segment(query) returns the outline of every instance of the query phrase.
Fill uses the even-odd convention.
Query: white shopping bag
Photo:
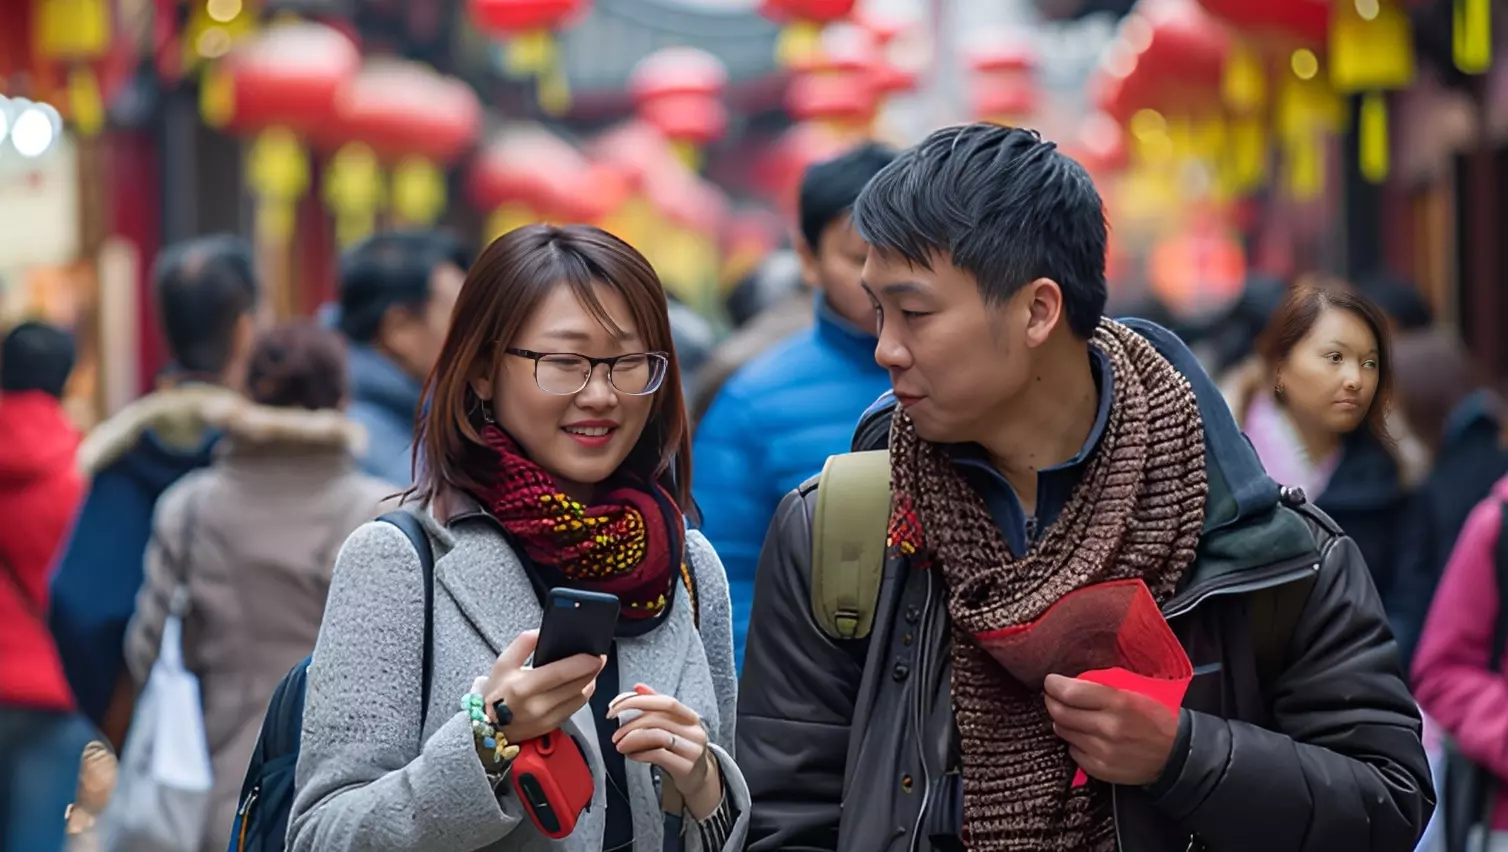
[[[173,610],[164,623],[159,653],[138,702],[120,762],[119,781],[100,821],[101,852],[193,852],[198,849],[207,819],[213,777],[205,733],[199,681],[184,665],[182,653],[182,617],[187,595],[182,588],[175,596]]]

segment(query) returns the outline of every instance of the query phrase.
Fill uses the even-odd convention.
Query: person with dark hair
[[[124,635],[142,579],[143,560],[150,536],[152,512],[160,495],[185,474],[209,465],[219,430],[205,418],[207,406],[238,397],[262,305],[251,245],[240,238],[220,235],[193,239],[163,250],[152,273],[152,296],[172,361],[155,391],[119,411],[89,432],[78,452],[79,466],[89,480],[88,492],[53,576],[50,621],[78,707],[118,748],[122,743],[134,696],[123,658]]]
[[[1396,414],[1392,397],[1396,366],[1388,317],[1377,304],[1342,282],[1315,277],[1295,283],[1256,343],[1256,356],[1262,368],[1247,383],[1230,388],[1229,405],[1269,474],[1282,485],[1300,488],[1315,505],[1329,514],[1355,542],[1379,592],[1387,596],[1393,590],[1409,496],[1428,469],[1428,452]],[[1391,615],[1393,602],[1383,598]]]
[[[184,571],[188,571],[185,665],[199,680],[214,781],[200,850],[222,852],[238,807],[241,781],[258,739],[263,711],[282,677],[314,647],[339,546],[354,529],[378,516],[401,488],[359,472],[355,461],[366,435],[344,412],[348,397],[346,346],[340,334],[307,320],[277,326],[258,337],[248,359],[245,399],[223,398],[207,408],[206,417],[222,434],[212,466],[183,477],[158,500],[142,584],[126,639],[126,661],[138,691],[144,686],[158,653],[163,626]]]
[[[333,321],[349,341],[352,396],[348,414],[365,428],[370,438],[360,463],[365,471],[382,479],[406,485],[412,481],[412,441],[421,388],[440,350],[459,288],[472,259],[463,243],[442,231],[395,231],[376,234],[347,251],[341,261],[338,311]]]
[[[1434,804],[1419,721],[1366,569],[1353,544],[1328,518],[1268,478],[1193,354],[1170,331],[1142,320],[1104,319],[1106,226],[1101,199],[1084,168],[1032,131],[974,123],[937,131],[875,176],[854,205],[854,223],[870,246],[862,277],[880,323],[875,359],[888,370],[895,390],[860,420],[850,455],[785,497],[761,555],[740,693],[738,754],[755,804],[749,850],[1182,850],[1186,849],[1411,850]],[[1186,693],[1159,699],[1099,675],[1110,666],[1165,677],[1193,670]],[[1128,589],[1148,608],[1128,624],[1112,600]],[[1056,607],[1075,591],[1083,605]]]
[[[866,247],[851,224],[851,206],[868,181],[895,157],[893,150],[870,143],[809,168],[800,186],[798,250],[804,278],[815,291],[815,324],[749,361],[722,386],[697,427],[693,454],[699,474],[697,496],[706,518],[704,530],[722,558],[729,576],[734,608],[735,648],[740,665],[760,546],[782,495],[819,470],[828,456],[843,450],[858,416],[888,387],[885,371],[873,361],[875,315],[859,283]]]
[[[72,799],[78,756],[92,733],[89,725],[74,714],[74,702],[46,619],[49,569],[82,497],[84,482],[75,465],[80,435],[60,403],[75,361],[75,344],[69,332],[40,322],[24,322],[9,330],[0,346],[0,518],[0,663],[0,849],[58,849],[63,841],[62,812]]]
[[[288,852],[349,852],[384,849],[516,852],[560,848],[576,850],[685,849],[689,852],[742,852],[750,805],[731,753],[736,690],[727,584],[715,552],[686,521],[691,514],[689,434],[665,291],[648,260],[621,239],[594,227],[531,225],[506,233],[487,247],[468,274],[424,396],[412,510],[442,560],[427,605],[420,558],[406,534],[390,523],[366,523],[340,547],[323,625],[308,670]],[[509,777],[521,747],[555,730],[564,735],[552,763],[590,776],[591,807],[557,818],[578,820],[567,841],[551,841],[524,809]],[[610,595],[620,603],[607,647],[542,661],[541,617],[552,590]]]
[[[1508,443],[1505,439],[1503,399],[1482,382],[1463,342],[1453,329],[1438,328],[1399,335],[1396,342],[1397,398],[1405,418],[1431,455],[1430,469],[1413,494],[1403,518],[1396,574],[1391,589],[1381,590],[1389,604],[1395,633],[1406,664],[1410,664],[1435,592],[1461,532],[1476,504],[1490,496],[1501,478],[1508,474]]]

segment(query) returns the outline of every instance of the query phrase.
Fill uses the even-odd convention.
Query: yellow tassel
[[[510,40],[506,49],[506,73],[516,78],[527,78],[542,75],[556,60],[556,48],[553,34],[547,30],[535,30],[521,33]]]
[[[421,157],[408,157],[401,161],[394,170],[392,177],[391,196],[393,210],[404,223],[412,225],[429,226],[438,220],[447,207],[447,191],[444,173],[430,161]]]
[[[1222,93],[1225,103],[1235,111],[1246,112],[1260,109],[1266,101],[1266,77],[1261,63],[1255,52],[1238,41],[1233,47],[1223,69],[1222,82]]]
[[[700,149],[695,143],[683,140],[673,140],[672,146],[677,158],[690,170],[694,172],[700,172],[702,160]]]
[[[822,25],[811,21],[802,20],[791,23],[781,29],[776,44],[776,60],[783,67],[791,67],[809,60],[817,55],[820,48]]]
[[[563,116],[570,108],[572,98],[567,75],[562,64],[555,60],[537,79],[537,99],[541,108],[548,116]]]
[[[375,153],[366,145],[359,143],[349,143],[336,152],[327,169],[324,196],[326,204],[334,213],[337,242],[343,247],[349,246],[365,238],[375,229],[377,212],[381,207],[384,194],[383,175]]]
[[[255,207],[255,228],[258,240],[280,245],[290,241],[296,229],[296,203],[287,200],[268,197],[257,200]]]
[[[1492,60],[1491,0],[1453,0],[1453,60],[1458,69],[1466,74],[1481,74],[1489,70]]]
[[[84,137],[93,137],[103,129],[106,119],[105,108],[97,79],[92,69],[87,66],[78,66],[70,71],[68,78],[69,107],[72,121]]]
[[[1322,147],[1319,140],[1307,135],[1290,138],[1287,147],[1287,173],[1289,194],[1293,198],[1300,201],[1312,200],[1319,195],[1323,187],[1322,160]]]
[[[1361,173],[1371,183],[1380,183],[1386,179],[1389,169],[1389,129],[1386,96],[1381,92],[1374,91],[1363,94],[1359,113],[1358,138],[1358,160]]]
[[[1231,123],[1228,129],[1228,160],[1232,187],[1238,194],[1257,188],[1265,175],[1267,160],[1266,133],[1260,118],[1243,118]]]
[[[216,63],[201,77],[200,92],[200,108],[201,116],[207,125],[216,128],[225,127],[234,117],[236,108],[233,79],[222,63]]]

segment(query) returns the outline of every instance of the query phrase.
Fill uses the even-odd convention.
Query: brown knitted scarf
[[[1113,372],[1115,401],[1099,444],[1071,498],[1052,525],[1021,559],[1012,556],[981,498],[958,473],[944,448],[919,439],[908,416],[898,412],[892,425],[891,450],[896,506],[891,529],[892,544],[944,573],[953,628],[951,687],[963,758],[965,842],[971,850],[1114,850],[1115,842],[1107,785],[1098,781],[1070,790],[1074,767],[1063,741],[1054,735],[1038,684],[1017,683],[971,637],[978,633],[1031,622],[1067,592],[1106,580],[1141,577],[1160,603],[1171,595],[1194,555],[1203,521],[1206,480],[1202,423],[1190,384],[1144,339],[1123,325],[1105,320],[1091,342],[1107,355]]]

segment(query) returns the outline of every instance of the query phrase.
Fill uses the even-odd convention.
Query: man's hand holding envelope
[[[1043,690],[1046,707],[1053,720],[1055,733],[1068,743],[1070,754],[1081,769],[1072,784],[1085,783],[1085,774],[1118,785],[1146,785],[1161,776],[1177,736],[1180,706],[1193,675],[1190,661],[1141,579],[1102,583],[1073,591],[1052,605],[1035,622],[975,635],[975,641],[1020,683]]]

